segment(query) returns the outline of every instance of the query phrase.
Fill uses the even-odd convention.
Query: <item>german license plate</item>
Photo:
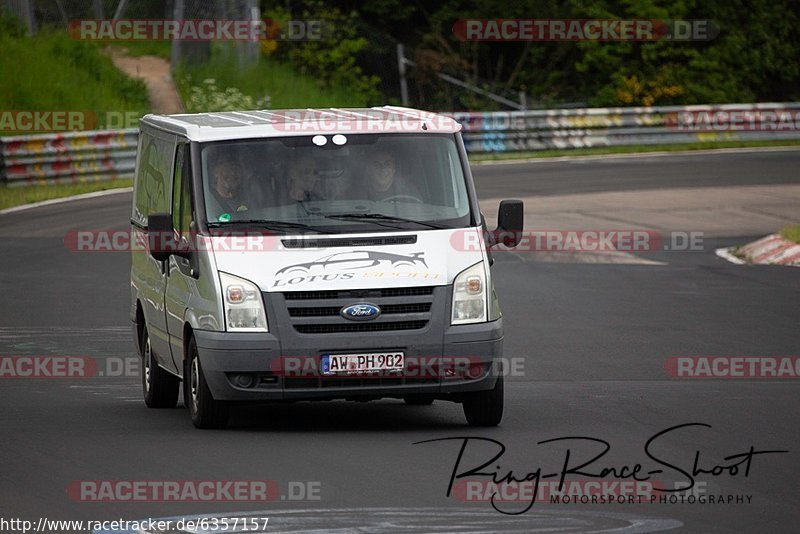
[[[325,375],[355,374],[384,371],[402,371],[404,367],[404,352],[389,352],[387,353],[349,354],[323,354],[321,360],[321,373]]]

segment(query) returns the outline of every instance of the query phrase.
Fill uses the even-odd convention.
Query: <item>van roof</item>
[[[395,133],[454,133],[461,130],[461,125],[449,116],[404,107],[384,106],[369,108],[346,108],[268,110],[215,112],[192,114],[158,115],[148,114],[141,120],[145,124],[183,136],[193,141],[214,141],[261,137],[277,137],[326,134]]]

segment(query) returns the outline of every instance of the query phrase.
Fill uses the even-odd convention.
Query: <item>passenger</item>
[[[421,203],[421,192],[411,183],[397,176],[397,166],[394,156],[386,150],[379,150],[368,156],[366,166],[366,187],[367,197],[371,200],[379,201],[396,200],[401,201],[415,199]]]
[[[321,191],[315,162],[313,158],[309,156],[302,156],[291,163],[289,173],[289,196],[291,200],[298,201],[323,200],[324,196]]]
[[[356,192],[353,188],[352,175],[347,165],[345,165],[342,157],[332,156],[322,158],[319,162],[318,174],[320,195],[327,200],[348,200],[353,199]]]

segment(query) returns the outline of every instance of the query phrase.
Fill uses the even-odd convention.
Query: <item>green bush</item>
[[[226,111],[269,108],[269,99],[268,95],[256,101],[253,97],[243,94],[238,88],[230,87],[223,90],[218,87],[215,79],[207,78],[199,85],[191,85],[189,98],[185,102],[185,107],[188,112]]]
[[[357,62],[358,54],[370,45],[367,39],[359,35],[358,27],[360,20],[358,13],[354,11],[344,13],[336,7],[330,7],[317,0],[307,1],[299,19],[319,21],[321,26],[321,39],[312,39],[301,41],[282,41],[273,43],[275,56],[283,61],[287,61],[298,71],[314,78],[322,89],[345,87],[363,101],[373,104],[381,103],[382,97],[378,88],[381,81],[378,76],[365,74]],[[284,10],[277,8],[264,14],[285,28],[285,22],[292,17]]]

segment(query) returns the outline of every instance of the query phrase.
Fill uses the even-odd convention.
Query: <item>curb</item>
[[[738,257],[732,254],[734,247],[717,249],[716,255],[737,264],[779,265],[800,267],[800,244],[788,240],[777,234],[772,234],[738,248]],[[742,260],[742,255],[746,261]]]
[[[746,262],[741,259],[733,254],[733,250],[737,247],[731,247],[727,248],[719,248],[715,250],[715,254],[719,257],[728,261],[735,264],[740,265],[746,264]]]
[[[72,201],[81,200],[105,196],[109,195],[129,192],[133,192],[133,187],[126,187],[124,188],[116,188],[76,195],[48,200],[16,206],[0,210],[0,215],[12,213],[40,207],[48,206]]]

